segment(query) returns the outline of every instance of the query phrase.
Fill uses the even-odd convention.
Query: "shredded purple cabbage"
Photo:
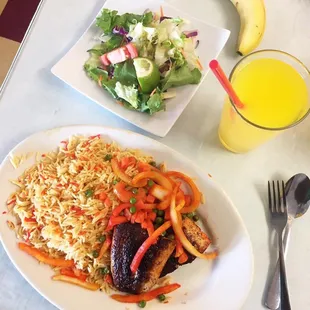
[[[117,26],[116,25],[113,29],[113,33],[115,34],[119,34],[124,36],[128,34],[128,32],[125,28]]]
[[[172,17],[165,16],[161,16],[160,18],[160,22],[161,22],[166,19],[172,19]]]
[[[187,38],[194,37],[198,35],[198,31],[197,30],[194,30],[190,31],[183,31],[183,33]]]

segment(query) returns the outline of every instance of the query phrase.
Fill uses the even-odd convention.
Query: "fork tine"
[[[284,181],[282,181],[282,185],[283,199],[283,205],[284,213],[287,213],[287,204],[285,192],[285,186]]]
[[[278,213],[282,213],[282,201],[281,197],[280,184],[279,179],[277,182],[278,198],[277,211]]]
[[[272,214],[272,203],[271,192],[271,188],[269,180],[268,182],[268,202],[270,211]]]
[[[273,208],[274,212],[277,212],[277,203],[276,196],[275,187],[275,183],[276,182],[272,181],[273,189],[273,197],[274,203]]]

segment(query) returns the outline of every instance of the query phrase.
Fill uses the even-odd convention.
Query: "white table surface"
[[[255,310],[264,309],[261,302],[270,263],[270,257],[275,255],[274,249],[270,252],[268,227],[266,223],[264,202],[266,193],[265,186],[268,179],[275,178],[287,179],[295,173],[302,172],[310,175],[310,118],[302,124],[256,150],[244,155],[235,155],[221,148],[217,136],[217,130],[224,94],[221,88],[210,73],[190,104],[165,139],[155,138],[179,151],[193,160],[220,182],[235,203],[247,227],[252,241],[255,258],[255,274],[252,289],[242,310]],[[97,124],[128,129],[147,134],[110,113],[73,90],[51,74],[50,68],[73,44],[88,26],[103,4],[103,0],[46,0],[22,52],[12,76],[0,101],[0,161],[19,142],[32,133],[54,127],[75,124]],[[295,55],[310,67],[310,2],[306,0],[266,0],[267,18],[267,27],[264,39],[259,48],[270,48],[281,49]],[[287,268],[291,299],[293,309],[302,310],[310,309],[310,295],[306,292],[310,285],[310,241],[310,213],[296,222],[293,228],[287,262]],[[239,59],[235,52],[235,45],[239,29],[238,15],[228,0],[169,0],[191,14],[212,24],[232,30],[231,37],[219,59],[227,73]],[[15,269],[0,245],[0,310],[23,309],[55,309],[29,285]]]

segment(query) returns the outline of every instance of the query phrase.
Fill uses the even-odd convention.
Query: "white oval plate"
[[[148,302],[147,309],[164,309],[168,310],[185,309],[239,310],[246,299],[251,286],[253,273],[253,258],[252,249],[248,233],[235,207],[220,186],[190,161],[180,154],[166,146],[154,140],[128,131],[94,126],[71,126],[51,130],[34,134],[15,147],[11,152],[15,155],[22,155],[34,153],[43,153],[56,149],[61,141],[78,134],[85,135],[101,134],[106,141],[115,141],[123,147],[137,148],[153,156],[157,162],[165,161],[169,170],[179,170],[195,178],[198,186],[205,196],[206,200],[205,204],[199,208],[200,216],[211,232],[220,252],[219,258],[214,263],[196,259],[193,263],[183,267],[171,274],[173,281],[181,284],[181,288],[170,294],[171,298],[168,304],[160,305],[158,301]],[[122,304],[112,300],[109,296],[102,292],[92,292],[72,285],[50,280],[53,272],[49,266],[39,265],[37,261],[17,248],[17,242],[14,232],[9,229],[6,222],[11,217],[3,214],[0,218],[0,235],[2,243],[12,262],[28,282],[42,295],[57,307],[68,310],[103,309],[123,310],[128,309],[138,309],[135,304]],[[8,181],[16,178],[27,168],[35,162],[35,154],[33,154],[15,170],[11,164],[9,154],[5,159],[0,168],[0,214],[6,210],[6,199],[16,188]]]

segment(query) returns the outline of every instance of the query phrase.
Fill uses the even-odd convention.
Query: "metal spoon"
[[[299,217],[306,213],[309,207],[310,203],[310,179],[304,174],[300,173],[293,176],[286,184],[285,192],[286,194],[288,210],[288,223],[284,232],[283,242],[285,254],[287,253],[287,245],[288,245],[291,227],[294,219]],[[279,265],[279,261],[278,261],[274,275],[271,282],[266,296],[265,305],[270,309],[275,310],[279,308],[280,302],[280,288]]]

